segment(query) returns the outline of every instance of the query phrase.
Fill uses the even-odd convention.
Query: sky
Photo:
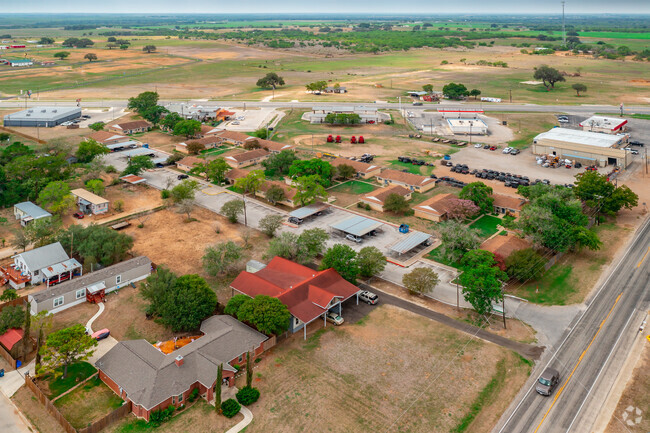
[[[382,14],[380,13],[409,14],[421,13],[426,14],[460,13],[475,14],[516,14],[557,13],[561,11],[560,0],[463,0],[459,1],[439,0],[356,0],[352,2],[348,0],[329,0],[325,1],[305,0],[240,0],[236,1],[212,0],[192,0],[186,1],[168,0],[22,0],[12,3],[11,9],[4,12],[25,13],[201,13],[307,13],[312,12]],[[633,13],[650,14],[650,0],[567,0],[566,9],[567,14]]]

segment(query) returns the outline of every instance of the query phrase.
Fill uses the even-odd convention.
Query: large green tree
[[[259,224],[261,229],[263,233],[270,237],[274,237],[277,230],[282,226],[282,222],[284,218],[282,215],[276,214],[267,214],[261,219]]]
[[[454,83],[452,82],[443,86],[442,91],[445,96],[450,99],[458,100],[463,99],[469,95],[469,92],[465,85],[458,83]]]
[[[299,235],[289,232],[283,232],[279,235],[270,241],[268,250],[265,256],[267,258],[278,256],[303,264],[310,263],[325,250],[325,244],[329,237],[326,231],[320,228],[306,229]]]
[[[550,67],[547,65],[542,65],[534,69],[534,78],[542,81],[544,85],[547,89],[554,88],[555,83],[560,82],[564,82],[565,79],[561,72],[554,68]]]
[[[123,175],[128,175],[130,174],[135,175],[139,175],[142,171],[154,168],[154,165],[150,157],[146,155],[137,155],[129,158],[126,169],[124,170]]]
[[[497,267],[497,263],[492,253],[482,250],[474,250],[466,253],[461,262],[463,272],[458,278],[459,283],[462,287],[462,291],[465,299],[469,302],[477,313],[481,315],[489,313],[492,309],[492,304],[502,299],[503,295],[502,288],[503,282],[507,281],[507,275]]]
[[[300,176],[296,180],[296,186],[297,192],[294,197],[294,201],[303,206],[311,204],[321,199],[325,199],[328,195],[327,192],[321,183],[321,178],[317,175]]]
[[[274,89],[280,86],[286,85],[284,79],[274,72],[269,72],[263,77],[258,80],[256,84],[258,88],[259,87],[265,89],[273,88]]]
[[[492,196],[493,192],[493,189],[482,182],[472,182],[463,187],[459,195],[460,199],[470,200],[479,208],[482,213],[491,213],[493,210],[493,204],[494,200]]]
[[[203,173],[205,173],[206,178],[217,184],[222,184],[225,180],[225,175],[231,168],[226,162],[224,158],[220,157],[206,163],[204,169]]]
[[[67,230],[60,232],[57,238],[67,252],[72,251],[72,255],[80,256],[84,260],[84,264],[88,266],[92,263],[98,263],[104,266],[109,266],[125,259],[129,250],[133,247],[133,238],[127,234],[115,231],[106,226],[92,225],[86,227],[74,224],[68,227]]]
[[[230,298],[225,306],[224,313],[231,315],[236,317],[240,307],[251,299],[248,295],[240,294],[236,294]]]
[[[201,187],[197,181],[186,179],[181,182],[172,188],[170,192],[170,197],[174,203],[179,203],[185,200],[194,200],[196,192]]]
[[[39,194],[38,199],[38,203],[44,206],[50,212],[61,215],[65,213],[75,205],[75,198],[70,192],[70,187],[65,181],[54,181],[47,184],[47,185]]]
[[[245,204],[243,200],[238,199],[234,199],[225,203],[221,208],[220,212],[232,223],[237,223],[238,217],[241,214],[243,214]]]
[[[516,251],[506,258],[505,262],[506,266],[506,271],[509,277],[513,278],[521,282],[525,282],[531,280],[537,280],[544,274],[546,261],[541,255],[531,248],[527,248],[522,250]]]
[[[431,293],[439,282],[438,274],[428,267],[418,267],[403,275],[402,279],[402,283],[411,294],[418,294],[423,295],[429,293]]]
[[[377,275],[385,269],[386,265],[386,258],[379,249],[373,246],[363,247],[358,253],[356,259],[359,269],[359,275],[363,277],[368,278]]]
[[[359,265],[357,261],[357,253],[352,248],[347,245],[341,244],[336,244],[325,252],[319,269],[323,270],[325,269],[334,268],[343,278],[352,283],[355,284],[360,271]]]
[[[454,220],[455,221],[447,221],[438,225],[438,231],[444,247],[445,253],[450,260],[458,260],[468,251],[478,248],[481,242],[478,230],[470,228],[466,225]]]
[[[386,212],[392,212],[398,214],[403,214],[410,210],[410,206],[408,202],[404,196],[394,193],[390,193],[386,198],[384,202],[383,209]]]
[[[632,191],[625,184],[618,187],[609,181],[607,175],[592,171],[586,171],[578,176],[573,189],[575,196],[581,200],[589,207],[603,214],[614,215],[624,208],[631,209],[638,205],[638,195]]]
[[[67,377],[67,372],[69,365],[88,359],[94,352],[94,348],[98,344],[96,340],[86,333],[85,327],[79,323],[52,333],[46,338],[46,343],[41,349],[42,354],[41,361],[41,373],[49,372],[58,373],[58,369],[62,368],[62,378]]]
[[[149,302],[147,309],[147,314],[160,316],[164,308],[164,303],[172,296],[171,293],[174,289],[177,278],[176,274],[164,265],[159,265],[154,273],[150,274],[140,286],[140,292],[143,298]]]
[[[98,156],[101,155],[110,153],[110,150],[105,146],[99,143],[93,139],[88,138],[80,143],[75,155],[80,163],[88,163]]]
[[[15,328],[19,328],[22,326],[24,318],[24,311],[23,306],[17,305],[15,306],[8,306],[4,308],[0,313],[0,335],[4,334],[8,329]]]
[[[237,318],[241,321],[247,322],[253,325],[261,332],[268,335],[274,334],[278,335],[284,332],[288,329],[291,315],[287,307],[279,299],[264,295],[259,295],[238,307]]]
[[[331,179],[333,175],[333,168],[329,162],[316,158],[308,160],[297,160],[292,163],[289,169],[289,176],[293,179],[298,179],[299,177],[317,175],[319,183],[325,187],[329,187],[331,183]]]
[[[173,332],[188,331],[192,331],[198,329],[203,320],[213,314],[217,305],[217,298],[215,293],[203,278],[195,274],[181,276],[177,278],[174,284],[173,290],[167,293],[167,298],[162,302],[160,314],[160,319],[163,324],[171,328]]]
[[[284,150],[278,153],[270,155],[266,160],[261,163],[265,170],[266,175],[270,176],[274,176],[277,174],[283,175],[288,173],[291,166],[293,162],[299,159],[296,154],[296,153],[290,150]]]
[[[49,218],[41,218],[33,221],[24,228],[24,232],[29,241],[36,248],[53,243],[60,232],[62,227],[62,223],[60,217],[56,216],[53,216]]]
[[[181,120],[174,125],[173,132],[174,135],[179,135],[184,136],[188,138],[196,136],[201,130],[201,124],[199,121],[191,119],[185,119]]]
[[[244,177],[240,178],[236,180],[234,186],[239,189],[243,191],[244,194],[255,194],[261,187],[265,181],[265,176],[263,170],[253,170]]]
[[[137,111],[138,113],[142,113],[148,109],[155,107],[158,103],[159,96],[157,92],[146,91],[140,94],[136,97],[129,98],[127,108]]]

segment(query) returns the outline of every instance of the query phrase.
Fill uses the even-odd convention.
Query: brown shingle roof
[[[277,181],[270,181],[266,180],[259,190],[263,193],[270,189],[271,186],[276,186],[282,189],[285,193],[285,197],[290,200],[294,198],[297,193],[297,189],[291,186],[290,186],[283,182]]]
[[[230,180],[234,180],[245,177],[251,172],[248,170],[237,168],[233,168],[225,174],[225,178]]]
[[[148,128],[152,126],[149,122],[142,120],[138,120],[136,121],[126,122],[113,125],[111,126],[120,128],[123,130],[128,130],[140,128]]]
[[[261,147],[269,150],[270,151],[279,152],[283,150],[289,150],[294,148],[295,146],[288,144],[276,142],[268,140],[261,139],[254,137],[248,137],[246,141],[250,141],[254,140],[258,142]]]
[[[114,132],[99,130],[101,131],[96,131],[91,134],[90,133],[89,139],[90,138],[100,143],[104,143],[104,141],[106,141],[110,139],[116,139],[120,138],[124,139],[128,139],[128,137],[119,134]]]
[[[221,141],[215,136],[209,136],[199,139],[189,140],[183,144],[188,145],[192,143],[199,143],[205,145],[203,146],[207,146],[213,144],[218,143]]]
[[[337,167],[341,165],[348,165],[354,168],[356,172],[365,173],[376,170],[381,167],[359,161],[356,161],[345,158],[335,158],[331,163],[331,165]]]
[[[431,183],[435,183],[435,179],[423,176],[391,169],[388,169],[381,172],[380,177],[390,180],[399,182],[404,183],[408,185],[418,186],[422,186],[427,185]]]
[[[507,236],[496,235],[486,241],[479,247],[482,249],[499,255],[505,259],[515,252],[524,249],[528,248],[532,245],[527,241],[516,236],[508,234]]]
[[[511,209],[517,210],[521,210],[526,201],[525,199],[519,197],[515,197],[496,193],[491,196],[494,198],[493,206],[496,206]]]
[[[370,202],[378,203],[383,205],[384,202],[387,197],[392,194],[396,194],[400,195],[404,197],[411,193],[410,190],[400,185],[392,185],[375,191],[365,195],[361,199]]]
[[[257,149],[246,152],[225,157],[225,159],[230,159],[240,163],[244,162],[265,156],[266,156],[270,153],[264,149]]]
[[[200,134],[203,135],[208,135],[206,134],[214,135],[221,131],[217,129],[217,128],[210,125],[203,124],[201,125]]]
[[[449,193],[447,194],[439,194],[434,196],[414,207],[413,209],[419,211],[437,216],[443,216],[447,213],[451,203],[450,201],[458,198],[454,194]]]
[[[227,139],[244,142],[247,139],[251,137],[249,135],[240,132],[234,131],[224,130],[217,133],[217,136]]]
[[[177,162],[177,165],[182,165],[192,167],[197,164],[203,163],[206,161],[204,160],[194,156],[187,156]]]

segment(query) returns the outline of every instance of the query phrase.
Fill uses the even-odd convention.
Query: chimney
[[[179,367],[183,365],[184,361],[183,357],[182,355],[178,355],[175,359],[175,364]]]

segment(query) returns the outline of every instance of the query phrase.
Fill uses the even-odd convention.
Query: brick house
[[[435,186],[435,179],[423,176],[391,169],[386,169],[377,175],[377,181],[384,186],[395,185],[400,185],[405,187],[414,192],[425,192],[431,189]]]
[[[246,143],[257,142],[261,147],[261,148],[266,150],[273,154],[279,153],[284,150],[295,150],[295,146],[288,144],[276,142],[255,137],[248,137],[245,141],[244,145],[248,144]]]
[[[315,271],[307,267],[280,257],[276,256],[264,268],[253,273],[245,271],[241,272],[231,284],[231,290],[253,297],[261,294],[278,298],[288,308],[291,315],[289,331],[293,333],[302,329],[306,340],[306,326],[321,317],[326,327],[325,313],[333,310],[341,314],[343,302],[356,295],[358,300],[359,288],[345,280],[332,268],[321,271]]]
[[[392,185],[372,192],[365,195],[361,198],[361,202],[369,205],[374,210],[382,212],[385,201],[388,196],[392,194],[397,194],[405,198],[407,201],[411,199],[412,191],[400,185]]]
[[[381,173],[381,167],[379,166],[359,161],[356,161],[345,158],[335,158],[331,163],[331,165],[337,168],[342,165],[346,165],[350,166],[354,168],[356,177],[367,179],[377,176]]]
[[[188,172],[197,164],[205,163],[206,161],[203,159],[196,157],[192,156],[188,156],[175,163],[178,169],[183,171]]]
[[[509,214],[515,217],[518,217],[522,208],[528,202],[524,198],[495,193],[491,196],[494,199],[493,204],[494,212],[498,214]]]
[[[260,197],[265,197],[265,193],[273,186],[276,186],[283,190],[285,194],[285,198],[277,203],[293,208],[294,208],[298,205],[294,201],[295,196],[298,192],[296,188],[279,181],[268,181],[268,180],[263,183],[256,195]]]
[[[242,146],[245,144],[246,140],[252,138],[246,134],[240,132],[224,130],[219,130],[215,134],[221,141],[221,143],[226,143],[231,144],[237,146]]]
[[[438,194],[413,207],[415,217],[417,217],[430,220],[436,222],[440,222],[446,220],[448,217],[447,213],[453,201],[459,198],[453,194]]]
[[[521,250],[532,247],[530,242],[526,240],[509,233],[506,236],[498,235],[492,237],[483,242],[479,248],[488,251],[505,259],[515,252]]]
[[[120,143],[127,142],[131,140],[129,137],[123,135],[108,131],[100,130],[101,131],[96,131],[89,135],[88,139],[89,138],[94,140],[101,144],[107,145]]]
[[[175,150],[185,154],[189,154],[188,145],[194,143],[198,143],[203,145],[205,149],[208,149],[218,147],[221,143],[220,139],[217,136],[211,135],[199,139],[189,140],[185,142],[177,143],[175,146]]]
[[[153,124],[143,120],[138,120],[134,121],[111,125],[107,128],[111,131],[123,134],[131,134],[135,133],[146,132],[150,130]]]
[[[227,183],[230,184],[234,184],[237,179],[245,177],[250,173],[250,171],[245,169],[233,168],[225,174],[225,178]]]
[[[214,400],[214,392],[221,392],[221,384],[216,383],[218,366],[223,364],[223,381],[230,386],[234,386],[235,365],[244,365],[249,351],[256,357],[263,353],[267,337],[230,316],[224,315],[217,315],[204,320],[200,329],[204,335],[167,355],[143,339],[120,342],[94,363],[98,370],[100,379],[124,400],[132,402],[132,411],[135,415],[148,421],[152,411],[163,410],[172,405],[178,407],[184,403],[194,389],[198,389],[200,395],[208,401]]]
[[[265,160],[269,157],[270,153],[264,149],[257,149],[249,151],[242,153],[224,157],[227,164],[234,168],[240,168],[257,164]]]

